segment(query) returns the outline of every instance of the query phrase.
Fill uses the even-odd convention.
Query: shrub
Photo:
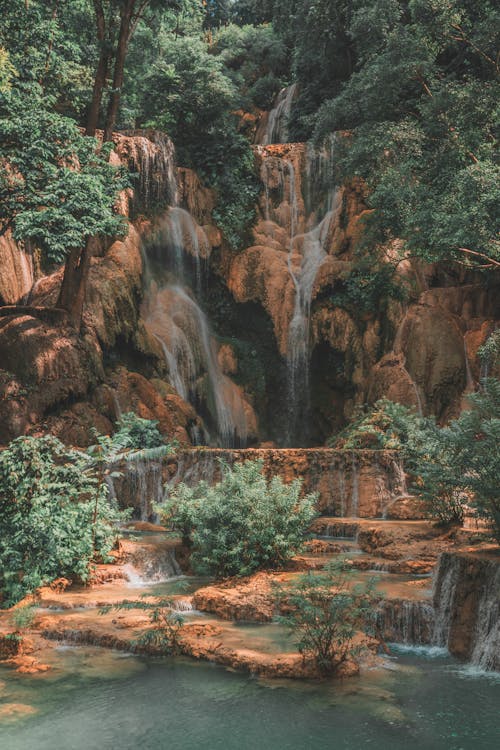
[[[382,450],[387,449],[400,450],[408,445],[410,439],[423,421],[413,410],[384,398],[377,401],[367,413],[366,407],[358,412],[348,426],[329,441],[333,447],[348,450],[365,449]]]
[[[165,441],[158,429],[158,421],[144,419],[138,416],[133,412],[129,412],[120,416],[116,425],[116,430],[112,439],[114,445],[123,449],[138,450],[156,448],[164,445]]]
[[[363,648],[353,642],[358,631],[368,631],[374,610],[375,597],[373,580],[363,584],[355,584],[353,580],[355,572],[345,559],[339,558],[329,563],[322,573],[308,572],[289,585],[275,585],[275,593],[282,609],[288,610],[287,614],[280,617],[279,621],[286,625],[295,637],[297,646],[304,659],[312,661],[320,674],[324,675],[333,674],[347,659],[355,659]]]
[[[22,437],[15,440],[0,454],[0,588],[4,604],[9,606],[40,586],[62,576],[86,581],[90,574],[90,563],[97,557],[106,559],[116,537],[112,524],[119,514],[108,505],[106,486],[99,483],[90,458],[84,454],[66,447],[54,437],[48,436],[42,438]]]
[[[222,464],[223,476],[221,482],[211,487],[205,481],[192,488],[182,484],[176,487],[167,505],[162,509],[164,520],[180,531],[192,549],[192,565],[195,572],[222,577],[236,575],[248,575],[261,568],[279,568],[301,548],[304,536],[315,514],[314,507],[316,496],[311,494],[301,498],[301,480],[286,484],[277,476],[268,481],[262,474],[263,461],[248,461],[231,467]]]
[[[148,612],[151,627],[143,631],[135,641],[134,645],[139,649],[158,654],[180,654],[181,632],[184,622],[184,618],[175,608],[175,600],[172,596],[152,602],[145,599],[133,600],[125,600],[117,604],[103,607],[99,610],[99,614],[106,614],[112,610],[139,610]]]

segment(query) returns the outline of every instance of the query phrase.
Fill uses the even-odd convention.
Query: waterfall
[[[248,433],[244,404],[238,389],[232,381],[223,374],[218,361],[215,341],[211,333],[206,315],[185,288],[175,284],[150,290],[144,315],[147,327],[161,343],[169,371],[169,381],[180,395],[200,408],[204,406],[215,424],[219,442],[224,446],[229,447],[235,444],[245,445]]]
[[[141,458],[137,458],[108,467],[120,475],[114,478],[108,475],[105,480],[108,488],[109,497],[113,503],[122,508],[133,508],[135,518],[142,521],[156,522],[157,516],[154,508],[162,502],[164,493],[163,486],[163,472],[161,460],[149,460]]]
[[[278,95],[274,107],[269,113],[266,129],[261,141],[263,145],[288,142],[288,122],[291,112],[293,101],[297,92],[297,83],[282,89]]]
[[[434,610],[430,602],[416,600],[394,599],[390,598],[382,602],[376,614],[376,624],[385,641],[414,645],[425,645],[431,642],[432,632],[434,625]]]
[[[156,230],[143,250],[144,279],[145,293],[141,312],[147,329],[160,344],[168,371],[168,380],[175,390],[211,423],[216,443],[224,446],[245,445],[248,434],[246,406],[238,388],[222,371],[217,355],[217,346],[206,315],[199,302],[207,286],[208,268],[211,246],[206,234],[189,212],[179,205],[173,145],[167,137],[153,133],[147,137],[121,138],[119,147],[126,155],[139,175],[139,186],[136,193],[141,206],[154,204],[163,207],[163,214],[157,221]],[[206,436],[198,434],[193,438],[200,443]]]
[[[287,264],[289,276],[294,290],[294,301],[287,327],[285,344],[287,369],[287,401],[288,425],[286,441],[288,445],[304,442],[309,416],[309,404],[310,318],[314,287],[319,270],[327,257],[332,224],[340,209],[340,195],[334,183],[334,142],[333,138],[323,149],[316,149],[310,145],[305,149],[289,148],[284,154],[270,146],[256,148],[262,160],[260,173],[264,189],[261,206],[264,220],[261,230],[269,239],[269,243],[287,251]]]
[[[203,228],[199,226],[189,212],[178,206],[171,206],[161,219],[158,231],[154,241],[148,248],[147,256],[145,265],[149,273],[153,278],[157,275],[151,265],[157,265],[161,275],[170,270],[175,279],[185,284],[189,284],[190,276],[194,276],[193,282],[198,297],[205,291],[208,272],[208,262],[211,251],[211,247]]]
[[[445,646],[454,654],[466,660],[479,669],[500,671],[500,561],[481,557],[448,553],[444,553],[440,556],[435,576],[434,592],[435,622],[432,638],[432,643],[439,646]]]
[[[351,499],[350,516],[354,517],[358,517],[359,507],[359,471],[357,459],[355,454],[353,451],[351,458],[351,468],[352,472],[351,477],[352,492]]]

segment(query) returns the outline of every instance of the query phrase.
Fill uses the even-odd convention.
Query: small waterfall
[[[439,560],[437,573],[435,579],[433,596],[436,614],[434,628],[432,636],[432,643],[438,646],[447,646],[449,638],[451,625],[453,617],[453,609],[457,587],[460,579],[460,566],[455,564],[453,558],[450,564],[446,564],[447,558],[442,556]]]
[[[118,472],[119,476],[115,478],[107,476],[106,482],[110,499],[121,508],[134,508],[134,517],[141,521],[156,522],[157,516],[154,508],[162,502],[164,493],[163,486],[163,472],[161,460],[132,459],[110,467],[114,471]]]
[[[245,409],[239,390],[231,380],[222,373],[218,360],[215,341],[210,330],[207,318],[197,303],[184,288],[178,285],[169,285],[158,289],[150,288],[144,317],[147,327],[161,343],[169,371],[170,383],[185,400],[190,400],[197,408],[204,407],[215,423],[218,439],[223,446],[229,447],[235,444],[245,445],[248,433]]]
[[[436,573],[433,598],[436,615],[432,638],[432,643],[438,646],[445,646],[453,653],[470,662],[473,666],[483,670],[500,671],[500,561],[484,558],[448,553],[444,553],[440,556]]]
[[[383,601],[376,615],[376,625],[385,640],[390,642],[417,645],[425,645],[431,642],[434,620],[434,610],[430,602],[399,599],[388,599]]]
[[[351,482],[352,492],[351,499],[350,516],[354,517],[358,517],[359,507],[359,467],[357,457],[353,451],[351,459]]]
[[[129,561],[125,567],[125,571],[130,586],[140,587],[154,583],[160,583],[182,575],[182,571],[176,560],[174,549],[169,542],[149,543],[144,542],[137,545],[137,549],[130,555]]]
[[[122,157],[127,160],[130,171],[137,174],[132,203],[132,212],[136,214],[156,210],[163,210],[166,206],[177,203],[177,187],[175,169],[175,151],[173,143],[164,133],[157,131],[136,131],[118,136],[117,150]]]
[[[262,138],[262,144],[266,145],[278,143],[287,143],[289,138],[288,133],[288,122],[291,112],[293,102],[297,92],[297,83],[282,89],[278,95],[274,107],[269,113],[266,129],[265,133]]]
[[[338,467],[339,497],[340,495],[340,513],[341,517],[345,517],[347,512],[346,497],[346,491],[345,468],[345,461],[343,456],[340,463]]]
[[[470,660],[472,664],[485,671],[500,671],[500,564],[489,563],[490,570],[485,582],[478,608],[473,643],[473,648]]]

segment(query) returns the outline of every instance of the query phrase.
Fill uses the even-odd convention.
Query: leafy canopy
[[[117,536],[112,524],[120,515],[108,502],[106,486],[99,483],[90,458],[81,452],[69,449],[51,435],[42,438],[22,437],[15,440],[0,453],[0,590],[4,605],[9,606],[37,588],[63,576],[84,581],[89,579],[91,562],[97,557],[105,560]]]
[[[259,461],[249,461],[232,466],[222,465],[223,479],[213,487],[202,481],[192,488],[184,484],[177,485],[165,507],[161,508],[164,520],[180,531],[192,549],[191,563],[196,572],[222,577],[236,575],[248,575],[261,568],[279,568],[300,549],[309,526],[316,513],[314,508],[316,497],[312,494],[301,498],[301,480],[286,484],[277,476],[268,481],[263,474],[263,463]]]
[[[30,88],[17,88],[0,94],[0,225],[3,232],[11,227],[15,240],[31,242],[42,250],[50,262],[62,262],[71,249],[83,247],[87,239],[93,236],[119,235],[125,232],[124,219],[115,212],[115,203],[118,192],[127,185],[127,180],[122,171],[109,163],[109,149],[99,149],[96,139],[83,137],[73,120],[53,112],[36,85]]]

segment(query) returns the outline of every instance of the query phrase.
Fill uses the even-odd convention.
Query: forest
[[[497,733],[500,660],[500,272],[498,134],[500,91],[500,7],[488,0],[0,0],[0,741],[7,749],[163,748],[166,735],[176,747],[323,749],[336,731],[342,747],[489,750]]]

